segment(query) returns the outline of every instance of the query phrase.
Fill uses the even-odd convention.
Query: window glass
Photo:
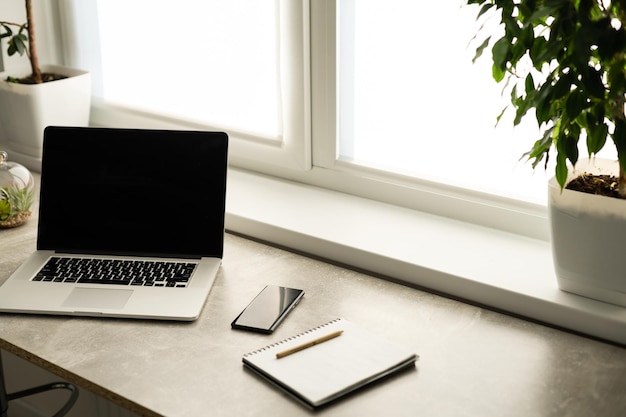
[[[496,128],[496,119],[507,104],[509,93],[503,91],[504,83],[497,84],[491,77],[491,58],[488,52],[473,64],[474,51],[479,42],[470,43],[480,26],[475,21],[478,8],[463,5],[465,1],[449,0],[434,2],[420,2],[412,0],[349,0],[339,2],[340,120],[339,157],[344,160],[472,189],[538,203],[546,202],[546,181],[554,170],[539,168],[533,172],[531,164],[521,157],[540,136],[536,121],[530,113],[517,128],[512,129],[513,111],[507,111]],[[498,31],[492,21],[489,30]]]
[[[232,128],[264,137],[277,138],[281,132],[278,78],[278,28],[275,0],[234,0],[230,1],[210,0],[179,0],[175,2],[160,0],[99,0],[97,8],[100,39],[102,96],[106,101],[225,128]]]

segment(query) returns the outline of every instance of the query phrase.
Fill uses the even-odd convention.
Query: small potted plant
[[[8,161],[8,156],[6,152],[0,150],[0,229],[7,228],[13,228],[24,224],[31,216],[31,206],[34,201],[34,181],[30,172],[22,165]]]
[[[88,124],[91,100],[91,82],[89,72],[58,66],[40,66],[37,50],[35,23],[33,17],[32,0],[25,0],[26,23],[5,22],[0,15],[0,42],[6,41],[8,56],[27,54],[30,64],[30,72],[21,74],[0,73],[0,143],[4,149],[10,150],[11,159],[35,171],[40,170],[43,135],[44,128],[49,125],[72,125],[83,126]]]
[[[492,49],[492,76],[498,82],[506,81],[517,125],[523,117],[534,115],[542,133],[526,155],[535,167],[554,157],[556,161],[555,177],[549,183],[549,203],[554,261],[559,287],[564,290],[626,307],[626,276],[621,262],[622,252],[626,244],[626,119],[624,111],[626,100],[626,2],[605,0],[467,0],[468,4],[479,5],[478,20],[497,19],[501,31],[496,35],[478,30],[475,60],[488,48]],[[594,156],[610,142],[617,149],[618,161],[600,161]],[[589,160],[579,162],[579,144],[585,141]]]

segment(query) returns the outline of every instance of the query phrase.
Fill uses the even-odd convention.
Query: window
[[[543,175],[532,176],[529,164],[517,163],[521,156],[540,135],[532,120],[527,120],[513,133],[509,119],[494,130],[496,117],[505,106],[508,95],[502,98],[501,89],[491,78],[488,56],[472,64],[473,50],[469,43],[478,28],[474,22],[476,11],[458,1],[431,2],[427,3],[404,0],[381,2],[374,0],[340,1],[340,84],[349,84],[340,88],[340,159],[476,189],[536,201],[545,201],[545,179]]]
[[[514,130],[512,124],[514,111],[507,111],[496,129],[496,117],[509,104],[510,91],[505,82],[498,84],[492,79],[489,52],[472,64],[475,49],[485,35],[481,33],[476,42],[470,42],[484,23],[489,31],[498,32],[497,22],[487,17],[476,23],[477,7],[464,6],[466,1],[420,2],[409,0],[343,0],[339,3],[339,160],[369,166],[544,205],[547,199],[545,183],[552,174],[553,168],[535,170],[522,156],[541,135],[534,118],[528,115]]]
[[[223,1],[210,1],[178,0],[173,8],[172,1],[154,0],[107,0],[97,2],[98,23],[100,32],[100,42],[102,79],[100,95],[104,100],[175,117],[246,132],[275,140],[281,136],[282,125],[279,110],[277,19],[276,7],[273,0]]]
[[[91,123],[107,126],[186,128],[227,130],[231,137],[231,161],[245,165],[275,166],[301,170],[310,168],[310,127],[308,67],[308,9],[297,2],[279,2],[275,0],[182,0],[177,2],[142,0],[127,2],[116,0],[65,0],[61,5],[61,16],[64,21],[64,41],[68,56],[68,64],[89,70],[94,80],[94,103]]]
[[[255,0],[212,1],[182,0],[174,5],[170,2],[139,0],[130,5],[117,0],[64,0],[61,15],[70,22],[65,39],[71,63],[92,70],[97,84],[93,121],[97,124],[227,129],[231,137],[231,162],[238,166],[511,231],[527,233],[526,220],[545,216],[545,181],[551,175],[518,160],[539,135],[532,119],[513,131],[506,119],[494,130],[495,118],[506,104],[506,97],[500,101],[501,89],[490,77],[488,56],[472,64],[473,48],[469,43],[476,31],[475,10],[459,0],[426,3],[409,0],[321,0],[311,1]]]

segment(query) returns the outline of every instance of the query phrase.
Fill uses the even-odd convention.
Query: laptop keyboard
[[[186,287],[197,264],[193,263],[160,261],[143,261],[82,258],[51,257],[46,264],[33,279],[34,281],[49,282],[86,283],[139,286],[170,287]]]

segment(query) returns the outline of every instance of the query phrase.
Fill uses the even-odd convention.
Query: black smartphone
[[[231,328],[254,331],[268,334],[273,332],[274,330],[286,316],[298,303],[304,294],[304,290],[272,285],[267,285],[248,305],[235,319],[231,324]]]

